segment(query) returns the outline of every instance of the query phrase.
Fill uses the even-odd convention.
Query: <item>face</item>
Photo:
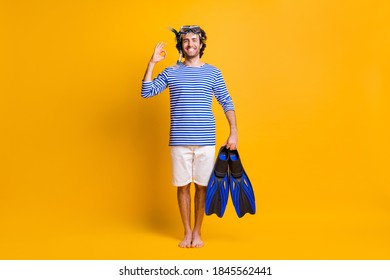
[[[199,35],[192,33],[188,33],[182,36],[182,47],[183,53],[185,58],[193,58],[199,56],[199,53],[202,46],[202,44],[200,41]]]

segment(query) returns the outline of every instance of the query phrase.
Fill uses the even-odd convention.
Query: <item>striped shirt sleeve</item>
[[[168,84],[168,72],[166,68],[164,71],[159,74],[156,78],[151,81],[142,81],[142,85],[141,96],[144,98],[149,98],[155,96],[159,94],[165,89],[167,88]]]
[[[214,96],[215,96],[218,102],[222,107],[225,113],[230,110],[234,110],[234,107],[231,96],[229,95],[224,79],[223,79],[221,71],[218,69],[216,69],[215,79],[213,87]]]

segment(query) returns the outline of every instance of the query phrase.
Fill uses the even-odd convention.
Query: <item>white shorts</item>
[[[213,170],[214,164],[215,150],[215,146],[171,146],[170,149],[172,164],[172,171],[173,175],[172,180],[172,184],[175,186],[185,186],[192,182],[192,181],[196,184],[202,186],[207,186],[210,176]]]

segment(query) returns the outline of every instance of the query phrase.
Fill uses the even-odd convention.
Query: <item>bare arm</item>
[[[227,111],[226,111],[225,115],[229,123],[230,129],[230,133],[225,145],[226,145],[227,148],[233,150],[237,149],[238,141],[238,134],[236,120],[235,111],[231,110]]]
[[[148,66],[144,75],[143,81],[152,81],[152,77],[153,71],[155,64],[166,58],[167,52],[162,48],[164,48],[166,44],[162,42],[159,42],[156,46],[153,54],[149,62]]]

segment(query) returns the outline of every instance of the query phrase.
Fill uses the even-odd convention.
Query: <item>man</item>
[[[230,127],[230,133],[225,144],[228,149],[236,150],[238,140],[234,107],[221,74],[220,70],[211,65],[201,62],[201,57],[206,46],[206,33],[198,26],[184,26],[176,34],[178,42],[176,46],[180,53],[180,57],[177,65],[167,68],[153,80],[152,75],[155,64],[165,59],[167,54],[164,48],[166,44],[161,42],[157,44],[147,67],[142,84],[142,97],[146,98],[154,96],[162,92],[165,88],[169,87],[170,93],[171,120],[170,137],[170,142],[173,176],[173,185],[178,187],[177,194],[180,213],[184,228],[184,238],[178,245],[183,248],[194,247],[201,247],[205,244],[201,239],[201,229],[204,213],[206,187],[213,169],[215,150],[215,121],[211,106],[213,94],[223,108]],[[193,180],[195,187],[195,224],[191,229],[191,214],[190,185]],[[185,60],[180,62],[182,54]]]

